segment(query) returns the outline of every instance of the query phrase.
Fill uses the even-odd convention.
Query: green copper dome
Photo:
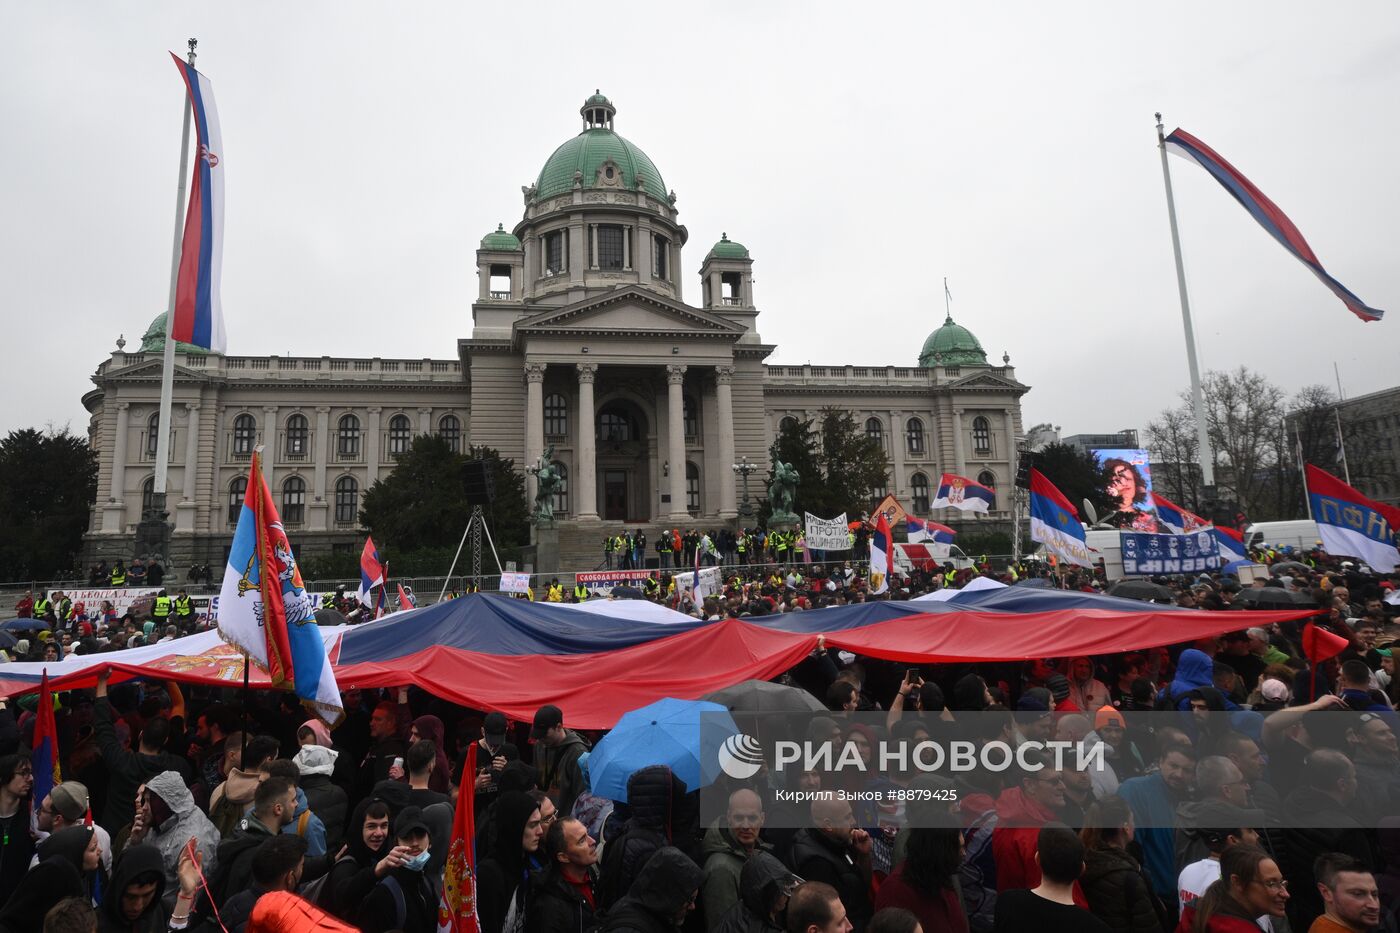
[[[949,315],[943,324],[928,337],[924,344],[918,360],[920,366],[925,368],[954,365],[987,365],[986,355],[977,338],[967,329],[955,323]]]
[[[621,187],[637,191],[639,174],[644,179],[646,193],[660,199],[667,198],[667,189],[657,168],[648,156],[632,143],[615,132],[612,127],[615,106],[600,92],[587,99],[581,111],[588,126],[579,135],[565,142],[551,155],[540,172],[535,187],[535,198],[542,199],[573,191],[575,173],[579,173],[581,185],[584,189],[598,187],[598,172],[610,159],[621,175]]]
[[[480,244],[482,250],[515,251],[521,249],[521,244],[518,238],[511,233],[504,231],[503,224],[498,224],[498,229],[483,237]]]
[[[710,255],[715,258],[728,259],[749,259],[748,249],[740,243],[728,239],[727,233],[723,233],[721,239],[711,248]]]
[[[140,352],[163,352],[165,345],[166,321],[167,315],[163,311],[151,323],[142,337]],[[188,355],[209,355],[211,351],[205,348],[177,341],[176,351]]]

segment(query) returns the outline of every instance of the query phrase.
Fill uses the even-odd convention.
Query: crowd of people
[[[814,557],[824,561],[825,554],[818,551],[809,551],[803,530],[768,529],[756,527],[705,531],[698,529],[662,529],[653,545],[660,570],[693,568],[697,563],[703,566],[738,566],[765,564],[804,564]],[[648,560],[647,537],[643,530],[637,529],[603,537],[602,543],[605,569],[636,570],[645,569]],[[867,522],[853,522],[848,532],[848,549],[856,561],[868,560],[870,528]]]
[[[281,917],[372,931],[434,931],[456,809],[470,799],[476,816],[476,905],[483,933],[932,933],[999,930],[1230,931],[1394,931],[1400,908],[1400,679],[1394,676],[1393,578],[1312,552],[1263,585],[1289,588],[1316,603],[1315,626],[1346,644],[1321,662],[1310,659],[1302,622],[1251,626],[1200,642],[1116,655],[921,668],[818,649],[781,680],[813,694],[830,712],[812,719],[808,734],[867,753],[881,737],[924,738],[949,723],[979,722],[980,738],[1018,744],[1052,737],[1104,750],[1108,768],[1082,773],[1031,753],[1021,771],[929,777],[950,792],[896,814],[838,799],[815,799],[798,814],[765,812],[764,793],[779,777],[766,769],[747,782],[720,778],[725,815],[702,826],[696,794],[662,763],[632,773],[626,803],[592,794],[588,756],[599,735],[568,728],[568,709],[546,704],[528,723],[511,723],[498,711],[464,709],[417,689],[345,692],[345,717],[332,729],[305,714],[291,696],[139,681],[60,693],[55,714],[62,779],[41,799],[33,799],[34,696],[0,707],[0,930],[272,929]],[[699,611],[714,619],[801,611],[873,599],[858,564],[737,567]],[[102,652],[183,634],[200,626],[199,616],[174,622],[176,594],[160,605],[166,624],[60,612],[61,594],[47,596],[43,652]],[[985,573],[1008,583],[1046,572],[1032,563],[1003,569],[930,567],[899,575],[886,598],[908,598]],[[1240,605],[1234,578],[1209,574],[1163,581],[1180,606],[1226,609]],[[1103,582],[1085,571],[1054,578],[1057,585],[1090,591]],[[685,598],[658,579],[653,599],[686,608]],[[822,788],[823,774],[802,773],[799,786]],[[470,747],[479,767],[460,782]]]

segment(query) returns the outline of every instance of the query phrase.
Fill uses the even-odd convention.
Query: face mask
[[[425,850],[411,859],[403,863],[402,867],[409,870],[421,872],[425,868],[430,856],[429,850]]]

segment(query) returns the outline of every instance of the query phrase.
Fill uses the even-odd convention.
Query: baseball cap
[[[89,791],[85,785],[77,781],[66,781],[52,787],[50,798],[53,809],[68,821],[73,822],[83,819],[89,807]]]
[[[493,744],[497,744],[505,740],[508,728],[507,718],[501,712],[491,712],[484,718],[483,729],[486,739]]]
[[[394,822],[394,832],[395,838],[404,838],[421,833],[430,833],[429,827],[423,819],[421,808],[414,806],[408,806],[401,811]]]
[[[1264,699],[1273,702],[1287,701],[1289,691],[1288,686],[1279,680],[1271,678],[1260,681],[1259,690]]]
[[[539,708],[534,717],[532,729],[530,735],[531,739],[538,740],[542,738],[549,729],[563,724],[562,712],[558,706],[552,705],[546,705]]]
[[[1126,728],[1125,719],[1118,710],[1111,706],[1104,705],[1096,711],[1094,717],[1094,727],[1096,730],[1101,729],[1110,722],[1114,723],[1120,727]]]

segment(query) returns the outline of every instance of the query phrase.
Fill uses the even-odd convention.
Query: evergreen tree
[[[0,558],[7,580],[50,580],[73,571],[96,495],[98,466],[96,455],[85,439],[73,434],[65,427],[62,431],[14,430],[0,442],[0,527],[4,532],[0,545]]]

